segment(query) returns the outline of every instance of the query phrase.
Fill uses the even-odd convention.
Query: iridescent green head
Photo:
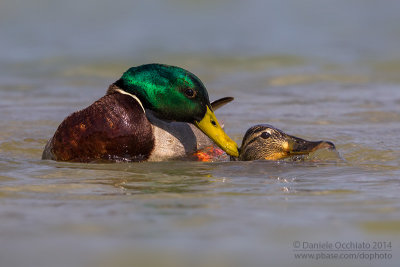
[[[210,103],[208,94],[202,82],[193,74],[179,67],[157,64],[149,64],[131,68],[125,72],[121,78],[115,84],[129,93],[136,95],[142,102],[145,108],[155,111],[158,117],[171,120],[189,122],[193,122],[196,120],[201,120],[205,115],[207,106],[210,107]]]
[[[159,118],[177,121],[193,123],[223,149],[230,155],[238,157],[238,153],[237,144],[228,137],[219,124],[212,110],[207,91],[200,79],[188,71],[178,67],[159,64],[149,64],[131,68],[125,72],[119,80],[114,83],[118,87],[123,90],[138,97],[142,102],[144,108],[153,110]]]

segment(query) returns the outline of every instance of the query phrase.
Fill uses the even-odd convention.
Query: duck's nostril
[[[216,122],[212,120],[211,122],[213,126],[216,126]]]

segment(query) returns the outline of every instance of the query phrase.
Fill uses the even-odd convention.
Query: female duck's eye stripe
[[[258,138],[258,136],[255,137],[246,143],[245,145],[248,146],[252,143],[256,141]]]
[[[247,132],[244,138],[245,140],[246,138],[246,137],[257,133],[263,131],[265,131],[265,128],[259,127],[257,127],[253,129],[249,132]]]

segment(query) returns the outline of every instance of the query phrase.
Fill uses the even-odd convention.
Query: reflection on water
[[[170,0],[96,2],[97,9],[89,2],[66,1],[62,3],[44,0],[27,3],[21,8],[18,1],[1,1],[0,8],[1,37],[0,48],[0,194],[0,257],[2,266],[130,266],[134,265],[191,266],[283,266],[338,265],[365,266],[366,261],[320,261],[295,260],[292,255],[293,241],[390,241],[393,245],[393,260],[371,262],[376,266],[396,266],[400,237],[400,201],[399,194],[400,158],[398,135],[400,128],[399,60],[398,33],[398,2],[348,1],[283,1],[209,2]],[[239,143],[248,128],[258,123],[268,123],[292,135],[311,140],[330,140],[336,145],[339,155],[332,151],[318,151],[298,161],[265,162],[179,162],[100,164],[65,163],[40,160],[43,147],[61,121],[69,114],[90,104],[104,94],[108,86],[128,68],[149,61],[178,65],[190,70],[200,77],[208,89],[211,100],[226,96],[234,96],[236,101],[217,111],[218,119],[223,120],[227,132]]]

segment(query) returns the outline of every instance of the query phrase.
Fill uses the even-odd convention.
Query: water
[[[175,266],[322,266],[397,266],[400,242],[399,151],[400,114],[399,3],[372,1],[213,1],[200,3],[193,1],[147,1],[143,3],[122,0],[105,3],[101,1],[42,1],[4,1],[0,2],[0,109],[0,266],[130,266],[134,265]],[[197,74],[205,84],[212,100],[226,96],[234,96],[236,101],[215,112],[231,137],[239,143],[246,130],[254,124],[268,123],[293,135],[312,140],[324,139],[334,142],[343,160],[322,154],[314,156],[319,162],[173,162],[122,164],[84,164],[44,161],[40,159],[43,146],[66,115],[90,104],[104,94],[109,84],[117,79],[128,67],[149,62],[159,62],[181,66]],[[307,260],[295,258],[293,250],[296,242],[392,242],[392,259]]]

